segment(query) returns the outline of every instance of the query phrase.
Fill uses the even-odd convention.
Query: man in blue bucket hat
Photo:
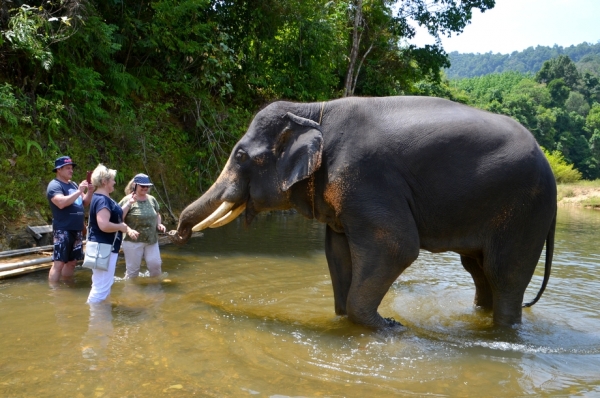
[[[85,180],[78,185],[72,181],[73,171],[76,165],[69,156],[61,156],[55,160],[53,171],[57,175],[47,186],[47,197],[53,214],[53,241],[54,245],[53,256],[53,264],[49,273],[49,281],[51,285],[57,284],[61,279],[68,280],[72,279],[77,260],[83,259],[84,206],[88,206],[93,196],[94,187]]]

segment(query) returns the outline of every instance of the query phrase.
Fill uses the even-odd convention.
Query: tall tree
[[[431,2],[424,0],[404,0],[400,2],[392,0],[350,0],[348,7],[350,16],[351,36],[347,70],[343,92],[344,96],[352,95],[356,89],[359,74],[368,57],[378,52],[377,47],[387,55],[402,52],[406,55],[396,56],[397,67],[379,72],[386,74],[396,69],[406,70],[405,56],[419,62],[420,77],[427,75],[439,82],[439,68],[449,66],[447,56],[441,45],[440,35],[460,34],[472,18],[472,9],[477,8],[483,12],[494,7],[496,0],[448,0]],[[435,45],[418,48],[413,45],[406,48],[399,47],[403,39],[412,39],[416,33],[413,23],[422,26],[437,40]],[[370,62],[370,68],[378,68]]]
[[[354,88],[353,81],[355,64],[359,49],[360,41],[360,37],[362,36],[363,30],[359,31],[363,23],[362,11],[363,5],[363,0],[355,0],[355,3],[352,8],[354,13],[351,46],[348,69],[346,76],[346,78],[343,97],[345,97],[353,94]],[[365,58],[369,51],[370,53],[371,46],[365,53]]]
[[[571,90],[575,90],[581,80],[581,76],[575,64],[569,56],[561,55],[544,62],[542,67],[536,75],[535,80],[541,83],[549,83],[556,79],[563,79],[564,84]]]

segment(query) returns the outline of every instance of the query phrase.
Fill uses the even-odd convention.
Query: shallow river
[[[91,310],[85,303],[89,291],[91,271],[76,270],[76,285],[49,289],[46,271],[0,282],[0,397],[185,397],[189,396],[274,397],[484,396],[600,396],[600,211],[560,208],[557,230],[555,257],[550,283],[539,303],[524,311],[523,324],[511,332],[500,332],[491,327],[491,314],[473,309],[474,283],[454,253],[435,255],[425,252],[393,285],[380,307],[381,315],[399,320],[407,327],[399,332],[372,332],[334,315],[332,291],[324,253],[324,226],[295,215],[267,215],[258,217],[249,229],[236,223],[206,233],[182,247],[163,246],[163,270],[169,275],[159,284],[142,277],[134,284],[116,279],[110,304]],[[536,295],[544,268],[541,262],[526,294],[527,302]],[[122,278],[125,264],[120,259],[116,275]]]

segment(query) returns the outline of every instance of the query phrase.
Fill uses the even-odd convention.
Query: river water
[[[78,269],[75,285],[49,289],[46,271],[0,282],[0,397],[176,397],[199,396],[258,397],[469,396],[600,396],[600,211],[560,207],[552,276],[542,300],[524,312],[522,325],[510,331],[499,331],[491,326],[491,314],[473,308],[474,285],[454,253],[438,254],[423,253],[392,287],[380,307],[380,314],[400,320],[406,328],[398,332],[373,332],[334,315],[332,291],[324,253],[324,225],[290,214],[261,215],[248,229],[236,222],[219,229],[209,230],[183,247],[162,247],[164,279],[160,284],[141,277],[135,284],[116,279],[110,304],[90,309],[85,303],[89,291],[91,272]],[[534,297],[542,281],[542,261],[526,293],[527,302]],[[117,266],[117,277],[125,273],[122,259]]]

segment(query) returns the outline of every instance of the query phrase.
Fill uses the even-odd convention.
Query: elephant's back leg
[[[494,324],[501,326],[510,326],[521,322],[524,294],[536,268],[541,250],[530,249],[526,252],[522,252],[517,248],[512,248],[509,245],[487,257],[484,261],[488,281],[491,287],[492,293],[493,316]],[[511,253],[505,253],[505,251],[511,251]]]
[[[495,325],[513,325],[521,322],[523,300],[525,291],[534,273],[551,226],[554,215],[549,212],[542,212],[539,208],[507,224],[493,235],[484,254],[483,264],[484,272],[492,290],[493,302],[493,317]]]
[[[479,307],[491,310],[493,309],[493,292],[489,282],[484,272],[483,263],[483,256],[480,252],[469,256],[465,255],[460,256],[463,267],[470,273],[475,284],[476,291],[475,293],[474,304]]]

